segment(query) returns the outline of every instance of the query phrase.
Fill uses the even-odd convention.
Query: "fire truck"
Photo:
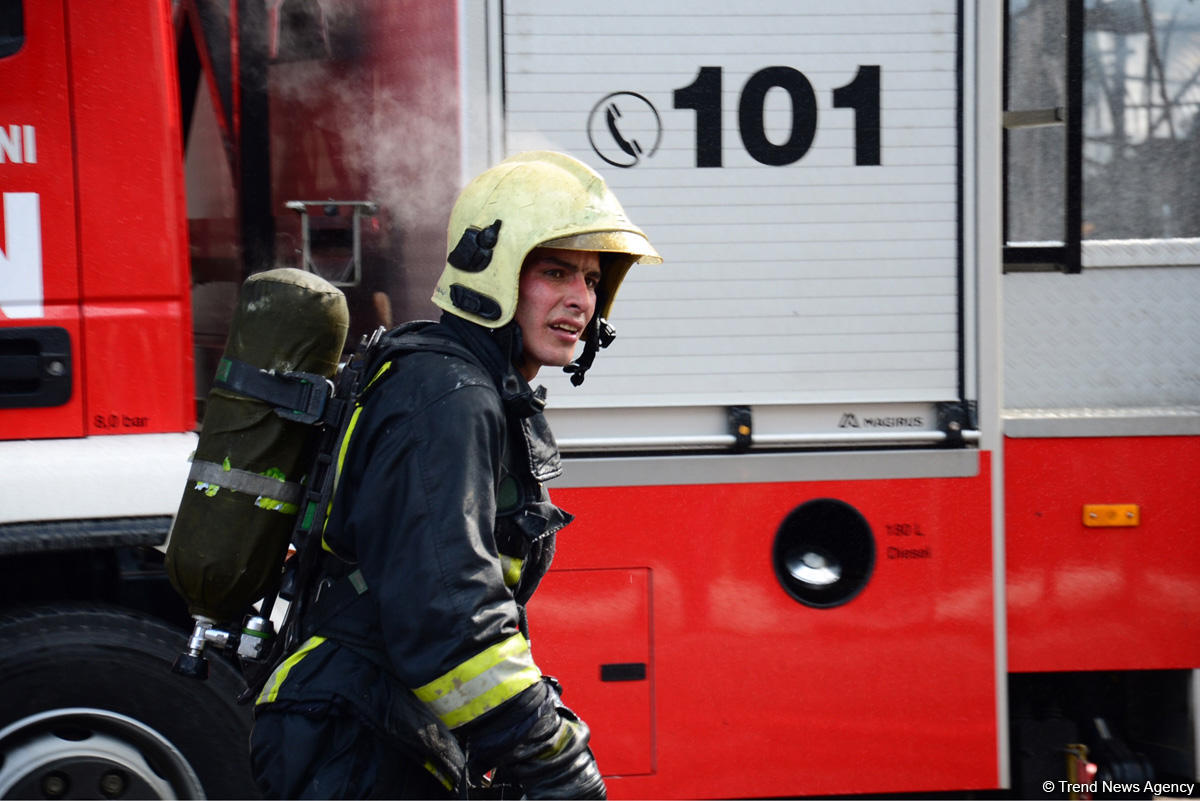
[[[633,269],[613,313],[618,336],[580,387],[544,376],[566,472],[550,491],[577,519],[560,537],[556,562],[529,610],[537,664],[565,684],[565,701],[587,719],[611,797],[727,797],[1004,791],[1026,798],[1186,792],[1196,777],[1200,642],[1200,236],[1200,5],[1186,0],[745,0],[608,0],[0,0],[0,797],[250,797],[248,709],[234,702],[244,683],[235,660],[214,657],[205,683],[170,672],[191,627],[161,560],[241,281],[278,265],[313,270],[345,291],[353,335],[434,314],[427,299],[445,258],[445,221],[458,188],[484,167],[520,149],[562,149],[598,168],[667,262]]]

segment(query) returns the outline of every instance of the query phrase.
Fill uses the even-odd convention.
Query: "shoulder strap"
[[[299,645],[309,594],[320,577],[322,559],[321,536],[335,491],[338,450],[350,424],[355,408],[366,403],[370,394],[392,371],[384,369],[399,356],[418,351],[436,351],[478,363],[468,349],[448,338],[434,334],[428,330],[436,324],[429,321],[413,321],[386,332],[380,328],[362,342],[338,375],[322,421],[324,425],[314,451],[305,487],[305,495],[291,540],[297,549],[293,577],[293,595],[280,639],[286,654]]]
[[[434,352],[457,357],[482,367],[484,366],[476,354],[460,343],[444,335],[440,335],[430,330],[439,324],[429,321],[418,321],[405,324],[384,334],[379,340],[372,354],[366,371],[368,375],[375,377],[384,365],[405,354],[417,352]]]
[[[332,396],[327,406],[319,436],[313,450],[306,482],[304,496],[292,535],[292,542],[296,550],[291,577],[292,597],[277,640],[280,644],[280,658],[297,648],[309,592],[316,579],[321,560],[320,536],[330,507],[335,483],[337,450],[351,420],[353,408],[366,382],[366,367],[384,334],[381,327],[363,340],[337,376]]]

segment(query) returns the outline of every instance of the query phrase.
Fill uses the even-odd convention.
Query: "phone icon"
[[[617,125],[617,119],[621,117],[621,113],[615,102],[608,104],[605,114],[608,129],[614,140],[620,149],[636,159],[640,158],[643,152],[642,148],[636,139],[626,139],[620,131]]]
[[[596,155],[606,163],[621,168],[635,167],[656,153],[662,138],[662,122],[657,110],[647,98],[634,92],[622,91],[607,94],[593,106],[588,118],[587,129],[588,141]]]

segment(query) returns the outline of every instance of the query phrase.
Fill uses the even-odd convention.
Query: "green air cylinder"
[[[216,386],[210,393],[195,456],[167,547],[166,565],[171,583],[187,602],[190,614],[219,622],[240,621],[250,604],[278,589],[281,568],[301,503],[296,494],[307,470],[317,427],[279,415],[271,404]],[[243,283],[217,379],[234,360],[265,371],[307,373],[327,379],[335,374],[347,334],[349,317],[346,299],[340,290],[311,272],[288,268],[254,274]]]

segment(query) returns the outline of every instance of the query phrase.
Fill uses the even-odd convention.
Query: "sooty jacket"
[[[459,785],[466,759],[480,769],[499,763],[536,729],[559,723],[557,693],[543,680],[530,652],[523,608],[551,564],[556,534],[572,517],[551,504],[542,483],[562,473],[558,450],[541,411],[543,400],[516,371],[493,334],[448,314],[440,323],[410,324],[388,334],[366,375],[371,376],[338,455],[338,484],[324,536],[327,569],[306,624],[304,642],[273,672],[257,700],[257,711],[345,714],[399,742],[406,753],[450,787]]]

